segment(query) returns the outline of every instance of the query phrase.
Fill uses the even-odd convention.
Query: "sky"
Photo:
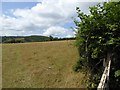
[[[74,37],[75,35],[75,33],[72,28],[75,28],[75,25],[72,17],[77,18],[76,9],[77,6],[80,7],[80,8],[84,13],[89,14],[89,6],[92,6],[97,4],[99,2],[79,2],[79,0],[39,0],[39,2],[2,2],[2,13],[0,16],[0,21],[3,21],[1,22],[0,23],[0,36],[22,36],[39,35],[48,36],[52,35],[54,37]]]

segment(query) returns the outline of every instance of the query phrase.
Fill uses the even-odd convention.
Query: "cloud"
[[[51,35],[60,37],[73,36],[74,36],[73,31],[68,28],[66,28],[63,26],[67,23],[73,22],[72,17],[76,17],[76,6],[80,6],[80,7],[84,12],[88,13],[88,6],[93,5],[91,2],[91,4],[87,3],[79,3],[78,0],[42,0],[42,3],[39,3],[34,6],[30,8],[20,9],[15,9],[9,10],[12,15],[13,16],[5,15],[3,13],[3,17],[2,18],[0,17],[2,20],[3,24],[2,25],[2,35],[31,35],[35,34],[40,35],[44,35],[48,36]]]
[[[42,34],[46,36],[50,36],[51,35],[57,37],[55,36],[59,36],[60,38],[60,36],[65,37],[68,35],[71,36],[75,35],[74,34],[71,30],[63,28],[64,27],[55,26],[53,26],[49,28]]]
[[[15,15],[13,16],[24,18],[29,20],[33,23],[36,22],[41,24],[43,23],[47,23],[45,24],[49,26],[52,25],[57,24],[59,25],[64,24],[71,21],[73,19],[71,19],[75,14],[76,10],[75,12],[76,3],[77,5],[77,0],[43,0],[42,4],[40,3],[39,3],[35,6],[30,9],[18,9],[14,10],[13,14]]]

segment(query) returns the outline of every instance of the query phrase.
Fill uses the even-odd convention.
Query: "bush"
[[[76,73],[77,72],[82,68],[82,63],[79,59],[75,65],[73,65],[73,69]]]
[[[90,76],[91,78],[90,82],[97,84],[96,81],[98,81],[97,78],[93,79],[92,77],[95,77],[96,74],[100,74],[98,75],[99,77],[102,71],[103,65],[104,64],[100,61],[104,61],[102,60],[105,59],[109,56],[110,57],[112,61],[111,66],[112,66],[111,69],[115,68],[113,69],[115,70],[110,70],[113,72],[111,75],[115,74],[114,73],[115,71],[120,70],[120,32],[120,2],[111,2],[107,3],[102,4],[104,5],[99,4],[89,8],[90,10],[90,14],[86,14],[80,11],[79,7],[76,8],[79,20],[75,20],[76,28],[77,29],[76,34],[76,41],[79,49],[80,61],[77,61],[76,65],[74,67],[74,71],[78,71],[82,64],[83,64],[83,67],[87,69],[89,70],[92,76]],[[118,73],[117,71],[115,76],[119,76],[119,71]],[[95,85],[93,84],[89,85],[87,85],[92,87]],[[112,80],[118,80],[119,82],[119,79],[115,79]],[[120,85],[117,86],[120,87]],[[119,84],[118,82],[117,84]]]

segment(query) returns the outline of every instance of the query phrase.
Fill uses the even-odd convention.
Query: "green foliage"
[[[75,40],[75,38],[74,37],[68,38],[60,38],[49,36],[51,37],[43,36],[38,36],[35,35],[31,36],[2,36],[2,40],[0,40],[1,43],[18,43],[31,42],[39,42],[50,41],[54,41],[67,40]]]
[[[5,41],[3,42],[6,43],[24,43],[24,38],[20,38],[12,39],[14,38],[10,39],[12,38],[8,39]]]
[[[49,37],[43,36],[38,36],[32,35],[34,36],[26,36],[25,39],[26,42],[38,42],[49,41]]]
[[[120,77],[120,70],[117,70],[115,73],[115,77]]]
[[[53,37],[51,36],[49,36],[51,42],[52,40],[53,42]]]
[[[120,15],[120,2],[111,2],[107,3],[102,4],[104,5],[98,4],[95,6],[89,8],[90,10],[90,14],[84,14],[79,8],[79,7],[76,8],[78,16],[78,18],[81,20],[76,20],[74,21],[76,25],[77,32],[76,33],[76,43],[78,47],[80,55],[80,59],[82,63],[80,63],[80,66],[83,66],[87,68],[90,68],[90,72],[95,74],[96,73],[101,73],[102,71],[103,70],[99,68],[102,68],[102,60],[107,57],[107,53],[111,53],[112,55],[112,63],[115,63],[113,64],[112,64],[115,69],[114,71],[120,69],[117,64],[118,63],[120,64],[119,58],[120,52]],[[79,65],[76,66],[79,67]],[[94,83],[94,80],[93,81]]]
[[[88,89],[90,90],[94,88],[96,88],[97,85],[90,80],[86,80],[85,82]]]
[[[81,61],[79,59],[76,64],[73,66],[73,70],[76,72],[78,72],[82,67],[81,65],[80,67]]]

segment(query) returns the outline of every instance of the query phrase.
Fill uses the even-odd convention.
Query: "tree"
[[[78,65],[78,63],[76,68],[78,69],[78,66],[81,68],[86,68],[86,70],[90,69],[89,70],[92,76],[97,74],[101,74],[101,73],[103,69],[102,63],[103,59],[107,57],[108,53],[110,54],[112,61],[112,72],[115,73],[115,71],[120,70],[120,66],[119,68],[120,62],[120,8],[120,2],[111,2],[107,3],[102,4],[104,5],[99,4],[95,6],[88,8],[90,9],[90,13],[89,15],[82,13],[78,6],[77,8],[76,8],[79,20],[75,20],[76,28],[77,29],[76,36],[76,42],[79,50],[80,56],[79,65]],[[98,83],[97,80],[95,81],[91,79],[93,82]],[[120,82],[120,79],[119,80]]]
[[[53,38],[50,34],[49,39],[50,37],[50,41],[53,41]]]

